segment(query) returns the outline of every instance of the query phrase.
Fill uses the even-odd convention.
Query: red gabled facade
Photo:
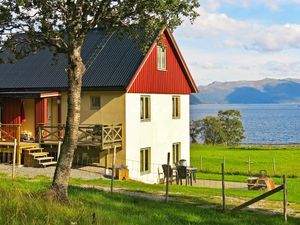
[[[162,71],[158,70],[157,63],[157,45],[156,40],[153,44],[144,59],[132,80],[127,88],[127,93],[145,93],[168,94],[188,94],[198,92],[197,88],[186,65],[183,58],[173,37],[171,33],[167,28],[162,33],[162,44],[166,46],[167,54],[167,71]]]

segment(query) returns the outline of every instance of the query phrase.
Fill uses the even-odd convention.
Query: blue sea
[[[245,144],[300,144],[300,105],[294,104],[223,104],[200,104],[191,106],[191,120],[195,120],[200,119],[208,115],[217,115],[218,110],[235,109],[241,111],[246,139],[242,142]]]

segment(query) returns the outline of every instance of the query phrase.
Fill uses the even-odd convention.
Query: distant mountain
[[[191,95],[190,100],[190,104],[192,105],[201,104],[201,102],[198,97],[199,96],[194,95]]]
[[[214,82],[206,86],[199,86],[199,93],[192,95],[191,100],[192,105],[192,98],[194,104],[200,104],[195,102],[206,103],[221,103],[244,104],[274,103],[300,103],[300,79],[263,79],[265,80],[253,81],[246,81],[224,82]]]

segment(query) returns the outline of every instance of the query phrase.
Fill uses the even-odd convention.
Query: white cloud
[[[270,27],[265,27],[259,32],[254,35],[251,35],[253,39],[253,42],[249,45],[245,45],[246,49],[250,49],[260,51],[280,51],[289,48],[300,48],[300,25],[296,24],[287,24],[285,25],[274,25]]]
[[[209,11],[211,11],[210,8],[211,5],[219,5],[220,6],[215,9],[219,9],[221,5],[225,5],[223,4],[230,5],[234,5],[239,6],[243,8],[249,8],[254,6],[258,6],[260,7],[264,6],[271,10],[272,11],[277,12],[275,11],[280,11],[282,6],[284,5],[291,4],[300,4],[300,0],[202,0],[200,5]],[[214,4],[212,4],[212,2],[210,1],[213,1]]]
[[[224,45],[222,46],[235,48],[238,47],[243,47],[247,50],[253,50],[261,52],[268,51],[280,51],[291,48],[300,48],[300,24],[288,24],[282,25],[277,24],[269,26],[250,21],[243,21],[234,19],[223,13],[210,13],[202,9],[198,9],[201,16],[196,19],[193,25],[192,25],[186,20],[176,33],[182,38],[192,39],[211,38],[215,38]]]
[[[217,11],[220,7],[220,2],[216,0],[208,0],[206,4],[204,6],[208,11],[213,12]]]
[[[250,23],[236,20],[227,16],[226,14],[221,13],[209,13],[203,9],[199,9],[198,11],[200,15],[194,22],[192,26],[189,21],[185,21],[179,29],[181,31],[185,31],[182,33],[182,37],[187,37],[196,38],[207,37],[209,34],[214,36],[222,34],[229,34],[233,35],[242,30],[248,29],[251,25]]]
[[[239,4],[246,8],[258,4],[266,6],[275,11],[281,9],[280,7],[288,2],[296,4],[300,4],[300,0],[269,0],[263,1],[259,0],[212,0],[209,7],[203,4],[199,12],[201,16],[197,18],[194,24],[190,26],[189,22],[185,22],[175,33],[176,38],[194,77],[197,84],[206,84],[215,81],[254,80],[263,79],[267,77],[272,78],[300,78],[300,24],[266,24],[253,18],[252,20],[242,20],[236,19],[224,13],[220,13],[218,4]]]

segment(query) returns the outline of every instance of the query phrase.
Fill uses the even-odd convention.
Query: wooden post
[[[105,154],[105,175],[108,175],[108,149],[107,152]]]
[[[224,169],[224,171],[226,166],[224,165],[226,165],[225,162],[226,160],[224,155],[223,158]]]
[[[57,162],[59,159],[61,149],[61,145],[62,143],[60,140],[58,143],[58,147],[57,158]]]
[[[21,165],[21,154],[22,154],[20,146],[21,138],[21,125],[18,125],[17,130],[17,157],[18,165]]]
[[[17,144],[17,139],[14,139],[14,143],[13,158],[12,173],[12,178],[14,179],[16,176],[16,158]]]
[[[222,162],[221,166],[222,172],[222,209],[224,213],[226,207],[225,204],[225,176],[224,165]]]
[[[39,134],[38,132],[38,137],[39,141],[38,139],[39,143],[39,147],[41,148],[42,139],[43,137],[42,133],[43,131],[42,126],[43,125],[39,124],[38,129]]]
[[[251,160],[249,155],[248,162],[248,175],[251,176]]]
[[[113,155],[112,164],[112,170],[111,185],[111,193],[113,193],[114,189],[114,183],[115,169],[115,165],[116,151],[116,145],[114,145]]]
[[[286,175],[284,175],[283,178],[283,205],[284,219],[286,223],[288,218],[287,213],[287,194],[286,179]]]
[[[201,155],[200,162],[200,171],[204,170],[203,169],[203,157]]]
[[[273,167],[274,175],[276,175],[276,165],[275,156],[273,159]]]
[[[168,152],[167,159],[167,172],[166,187],[166,191],[165,202],[168,202],[169,185],[169,176],[170,170],[169,172],[170,158],[170,152]]]

